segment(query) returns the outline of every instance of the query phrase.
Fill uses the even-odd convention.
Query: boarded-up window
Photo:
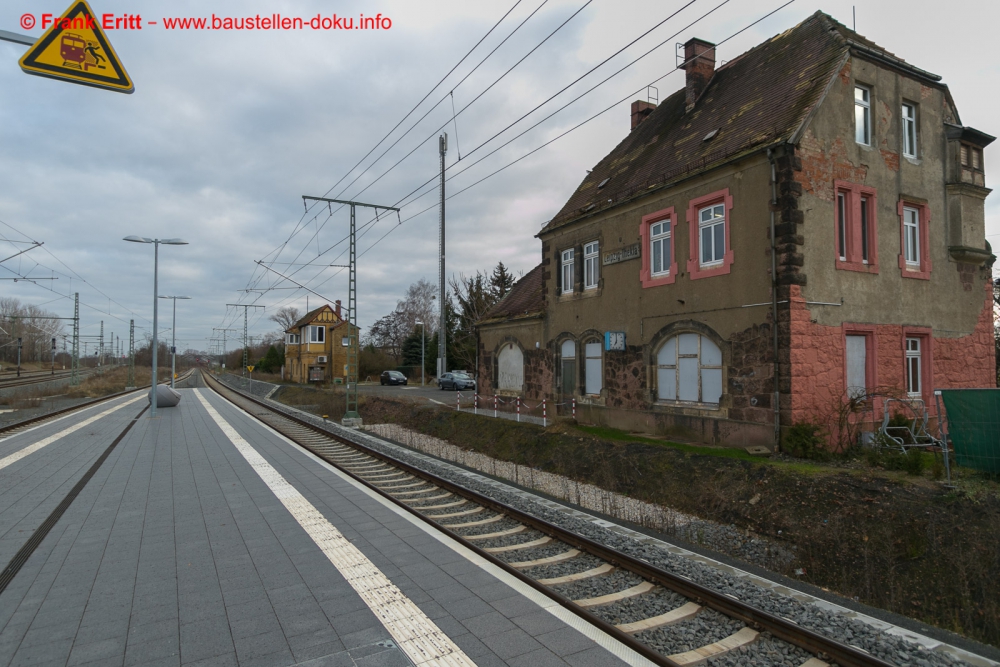
[[[862,397],[866,394],[867,376],[867,359],[866,336],[860,335],[847,335],[846,340],[847,391],[849,397],[853,399]]]
[[[512,343],[508,343],[500,352],[498,356],[498,390],[503,391],[521,392],[523,384],[524,369],[523,354],[520,348]]]
[[[568,395],[574,394],[576,390],[576,345],[574,340],[565,340],[561,345],[561,367],[562,393]]]
[[[722,395],[722,356],[720,348],[708,338],[694,333],[684,333],[666,341],[657,354],[657,392],[659,400],[666,400],[718,404]]]
[[[602,388],[602,367],[601,346],[601,342],[586,342],[585,347],[585,388],[586,394],[593,395],[600,395]]]

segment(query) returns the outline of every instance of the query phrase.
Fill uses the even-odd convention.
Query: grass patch
[[[595,437],[614,441],[642,443],[660,447],[666,447],[693,454],[744,460],[760,460],[760,457],[754,457],[742,449],[699,446],[640,436],[617,429],[600,426],[590,426],[579,424],[574,426],[574,429]]]

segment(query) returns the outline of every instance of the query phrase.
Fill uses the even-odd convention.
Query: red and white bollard
[[[543,404],[542,402],[543,412],[543,428],[548,426],[547,425],[547,410],[546,399],[543,398]]]
[[[520,401],[520,397],[516,398],[517,416],[517,421],[520,422],[520,408],[521,406]]]
[[[497,414],[498,398],[496,394],[494,394],[494,415],[495,419],[498,415]]]
[[[474,414],[478,414],[478,393],[474,393]]]
[[[461,395],[459,391],[456,391],[456,411],[460,411],[460,399]]]
[[[575,422],[576,419],[576,401],[574,397],[572,400],[572,417]]]

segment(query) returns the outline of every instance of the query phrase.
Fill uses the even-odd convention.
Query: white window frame
[[[905,338],[906,358],[906,367],[905,371],[906,377],[906,389],[908,397],[918,398],[922,396],[922,342],[920,337],[913,337],[909,336]]]
[[[725,245],[726,221],[725,201],[698,208],[699,232],[699,268],[713,268],[723,264],[725,257],[726,243]],[[717,243],[717,235],[721,231],[722,237],[721,255],[717,257],[714,254]],[[711,249],[712,255],[710,261],[705,261],[706,247]],[[705,231],[710,232],[710,245],[705,245]],[[706,220],[705,216],[706,211],[712,216]],[[715,215],[717,209],[722,215]]]
[[[916,158],[918,145],[917,128],[916,122],[917,118],[917,112],[916,105],[908,103],[903,103],[901,107],[901,126],[903,142],[903,153],[905,157]]]
[[[584,290],[597,289],[599,278],[599,262],[599,241],[594,241],[584,245]]]
[[[592,339],[584,342],[583,346],[584,350],[584,364],[585,382],[584,390],[587,395],[600,395],[603,388],[603,368],[602,341],[596,339]],[[596,347],[597,356],[592,356],[592,353]]]
[[[920,213],[919,209],[907,206],[903,206],[903,229],[904,237],[903,241],[905,262],[907,266],[912,267],[919,268],[921,263],[920,236]]]
[[[652,224],[649,228],[650,248],[650,277],[659,277],[668,276],[670,272],[671,262],[672,231],[670,217]],[[658,257],[660,261],[660,268],[656,264]]]
[[[570,248],[561,252],[561,274],[562,278],[561,293],[568,294],[574,292],[574,249]]]
[[[872,146],[871,115],[871,107],[872,89],[866,86],[855,84],[855,98],[854,102],[855,110],[855,139],[856,143],[867,146]]]
[[[309,328],[309,343],[325,343],[325,326],[317,326],[311,325]]]
[[[701,405],[718,406],[725,393],[724,361],[721,348],[705,336],[694,332],[682,332],[664,341],[656,353],[656,372],[661,369],[674,371],[674,399],[658,397],[662,388],[657,385],[657,400],[663,402],[690,404],[693,402],[676,398],[681,395],[679,360],[683,358],[698,358],[698,386],[697,390],[698,398],[694,403]],[[718,402],[704,402],[703,370],[718,370],[721,377],[721,393]],[[696,354],[680,353],[680,336],[686,333],[697,335],[698,339],[698,350]],[[703,364],[703,343],[706,339],[719,350],[720,358],[720,364]],[[660,352],[671,340],[674,341],[674,358],[672,363],[661,364],[659,360]]]
[[[868,265],[871,251],[870,235],[870,217],[869,212],[870,200],[869,196],[862,195],[860,198],[860,214],[861,218],[859,222],[861,230],[862,254],[862,263]]]
[[[286,334],[286,344],[299,344],[300,342],[299,338],[299,334]]]

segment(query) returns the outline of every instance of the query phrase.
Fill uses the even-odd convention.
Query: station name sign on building
[[[604,254],[602,262],[605,266],[631,260],[640,258],[640,244],[636,243]]]

